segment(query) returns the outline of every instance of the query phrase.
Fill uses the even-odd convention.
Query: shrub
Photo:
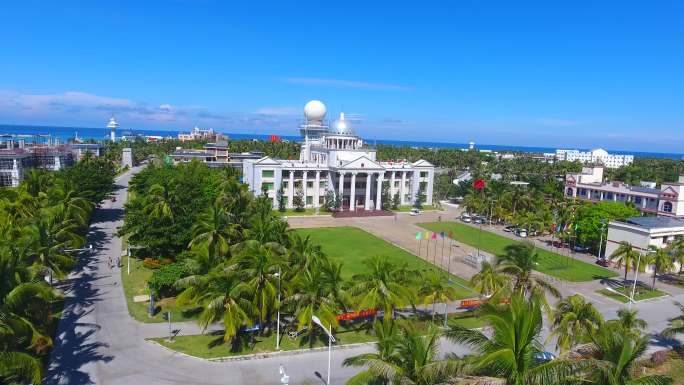
[[[148,283],[149,287],[158,297],[164,297],[173,296],[176,292],[174,285],[176,281],[188,275],[187,269],[184,264],[176,263],[172,263],[170,264],[163,265],[154,271]]]
[[[149,269],[157,269],[161,267],[161,265],[160,261],[154,258],[145,258],[143,262],[143,266]]]

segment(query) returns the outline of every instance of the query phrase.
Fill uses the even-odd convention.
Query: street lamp
[[[325,331],[328,336],[329,340],[329,346],[328,365],[327,378],[326,385],[330,385],[331,363],[332,342],[337,342],[331,332],[332,325],[330,325],[330,329],[326,328],[318,317],[312,314],[312,321],[319,326]]]
[[[598,252],[598,259],[601,259],[601,252],[603,240],[603,235],[605,227],[606,221],[605,219],[601,219],[601,230],[599,247]]]
[[[631,310],[632,303],[634,298],[636,286],[638,278],[638,271],[640,267],[640,263],[641,253],[638,253],[638,261],[637,266],[635,271],[635,275],[632,289],[630,303],[629,302],[629,307]]]
[[[631,303],[633,300],[633,298],[622,293],[616,290],[611,287],[606,287],[606,290],[610,291],[610,292],[624,297],[628,299],[631,307]]]
[[[281,271],[279,266],[279,271],[275,275],[278,279],[278,294],[277,299],[278,297],[277,318],[277,331],[276,346],[276,350],[279,350],[280,330],[280,317],[281,295],[280,290],[281,284]],[[282,369],[282,364],[281,367]]]

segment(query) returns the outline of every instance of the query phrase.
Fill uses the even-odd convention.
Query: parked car
[[[576,252],[585,253],[589,251],[589,248],[581,245],[575,245],[574,250]]]
[[[516,228],[514,225],[508,225],[506,226],[505,226],[503,230],[506,232],[514,232]]]
[[[596,264],[597,264],[603,267],[609,267],[611,266],[611,262],[608,260],[604,258],[600,258],[596,260]]]
[[[516,229],[515,234],[516,235],[522,238],[526,238],[528,235],[527,230],[523,229]]]
[[[470,215],[466,213],[463,213],[460,218],[462,222],[467,223],[471,223],[472,221],[472,219]]]
[[[473,222],[473,223],[478,224],[482,224],[484,223],[484,219],[481,217],[474,217]]]
[[[417,209],[418,208],[414,208],[410,210],[409,214],[412,216],[416,216],[420,214],[421,214],[421,210]]]

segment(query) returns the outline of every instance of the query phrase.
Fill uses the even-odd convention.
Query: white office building
[[[324,205],[326,193],[331,190],[340,199],[343,211],[372,210],[380,210],[383,181],[389,181],[390,196],[398,195],[402,205],[412,204],[415,200],[419,189],[423,189],[426,199],[425,204],[432,205],[434,166],[425,160],[410,162],[403,160],[381,162],[376,159],[376,149],[367,146],[355,132],[350,121],[346,119],[343,113],[331,124],[326,124],[325,118],[327,110],[322,102],[314,100],[307,103],[304,109],[305,122],[301,127],[303,139],[299,160],[287,160],[265,157],[255,160],[246,158],[243,163],[243,175],[244,181],[255,195],[260,195],[265,190],[269,197],[273,199],[273,206],[277,207],[277,191],[282,185],[288,208],[294,208],[293,201],[296,194],[302,194],[306,207],[316,208]]]
[[[579,161],[582,163],[587,163],[600,164],[609,168],[617,168],[631,164],[634,159],[634,155],[622,155],[610,154],[605,150],[600,148],[589,151],[570,150],[560,149],[556,150],[555,156],[557,160],[574,161]]]

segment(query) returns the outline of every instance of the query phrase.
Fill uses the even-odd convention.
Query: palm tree
[[[600,312],[594,307],[592,303],[586,301],[583,296],[577,294],[568,297],[559,302],[556,306],[551,315],[551,320],[552,324],[550,338],[554,336],[557,340],[556,345],[561,352],[565,352],[571,349],[576,345],[583,342],[603,324],[603,318]]]
[[[269,321],[277,305],[277,292],[278,270],[283,264],[284,255],[286,251],[282,245],[274,242],[263,243],[253,240],[248,240],[231,247],[231,253],[238,258],[230,268],[237,272],[242,282],[240,284],[246,292],[251,293],[252,302],[258,313],[258,321],[263,325]]]
[[[434,322],[436,312],[435,307],[436,303],[447,303],[457,298],[457,292],[455,288],[447,282],[445,275],[430,270],[423,273],[420,278],[420,285],[418,290],[418,294],[422,300],[424,305],[432,304],[432,321]]]
[[[392,320],[386,320],[382,323],[376,320],[375,325],[376,334],[380,338],[375,353],[364,354],[345,359],[343,366],[365,367],[365,369],[348,380],[347,385],[374,384],[418,384],[422,385],[443,384],[462,372],[463,365],[459,361],[449,359],[439,360],[439,338],[440,334],[437,328],[431,325],[426,332],[416,330],[413,324],[401,321],[397,321],[399,328],[398,335],[393,329]]]
[[[174,215],[168,190],[166,187],[159,184],[153,184],[148,188],[144,203],[145,205],[144,212],[156,218],[168,218],[173,219]]]
[[[183,290],[177,297],[177,302],[180,306],[189,304],[202,306],[203,309],[198,318],[199,325],[205,330],[210,325],[220,320],[223,320],[224,330],[223,338],[226,343],[236,337],[242,327],[253,325],[253,316],[257,312],[245,289],[241,284],[236,274],[224,266],[220,265],[206,275],[186,277],[176,282],[175,286]]]
[[[229,221],[225,211],[218,200],[203,213],[202,213],[193,227],[193,238],[189,244],[189,248],[195,248],[200,247],[207,250],[209,261],[215,261],[216,258],[221,259],[227,255],[230,247],[231,241],[237,238],[235,227]]]
[[[309,235],[305,236],[301,236],[298,232],[289,232],[289,244],[290,260],[292,264],[292,268],[295,270],[302,271],[315,263],[320,259],[324,257],[320,246],[313,243]]]
[[[41,217],[25,228],[24,244],[26,245],[27,251],[33,263],[42,268],[46,268],[59,277],[64,276],[64,272],[73,266],[74,260],[71,255],[66,254],[64,250],[71,247],[80,247],[83,243],[83,239],[77,232],[77,226],[69,221],[58,223],[48,217]]]
[[[617,314],[618,318],[613,320],[607,321],[609,325],[617,326],[623,330],[629,333],[641,334],[642,331],[646,328],[647,324],[645,320],[638,318],[638,311],[635,309],[629,309],[623,308],[618,310]]]
[[[541,335],[543,320],[540,301],[530,300],[519,293],[513,295],[509,305],[497,305],[489,302],[480,307],[480,316],[491,329],[491,334],[453,324],[445,333],[446,337],[454,342],[467,345],[474,351],[474,357],[464,360],[470,372],[477,375],[493,376],[504,379],[506,385],[552,384],[563,383],[565,378],[574,371],[573,363],[560,359],[542,363],[535,358],[544,350]]]
[[[672,383],[671,377],[660,375],[651,375],[637,377],[639,362],[643,357],[649,345],[650,337],[625,333],[619,328],[611,328],[607,327],[600,329],[592,335],[592,342],[591,347],[592,357],[583,361],[586,380],[593,384],[600,385],[630,385],[634,384],[665,385]]]
[[[684,268],[684,238],[679,238],[674,240],[671,244],[669,249],[673,259],[673,262],[676,262],[678,264],[679,268],[678,274],[681,275]]]
[[[609,260],[613,261],[617,261],[617,267],[620,268],[623,264],[625,268],[624,281],[628,280],[627,279],[627,275],[631,267],[636,267],[637,262],[639,258],[639,253],[635,250],[631,244],[625,241],[622,241],[617,249],[609,256]]]
[[[490,263],[486,261],[482,261],[480,271],[471,278],[470,283],[481,296],[488,297],[493,296],[501,290],[506,288],[508,285],[508,279],[503,275],[498,273]]]
[[[543,299],[544,293],[548,293],[555,297],[560,298],[561,294],[557,288],[543,278],[534,274],[533,270],[537,267],[539,256],[535,251],[534,245],[529,242],[509,245],[505,247],[506,254],[499,256],[497,268],[498,271],[514,278],[515,282],[513,286],[513,290],[518,293],[524,293],[531,296],[538,296]]]
[[[677,334],[684,333],[684,305],[679,302],[675,302],[675,305],[679,307],[681,314],[676,317],[669,319],[668,327],[661,332],[662,335],[666,337],[671,337]]]
[[[374,309],[381,308],[384,312],[384,318],[393,318],[394,314],[394,309],[412,303],[415,294],[405,285],[406,281],[405,271],[403,267],[391,263],[387,257],[378,257],[376,256],[364,261],[369,270],[369,273],[358,274],[354,276],[353,281],[356,282],[350,289],[350,295],[359,297],[357,305],[359,309]]]
[[[671,257],[666,249],[658,248],[654,246],[650,246],[649,249],[650,253],[648,255],[648,263],[653,265],[654,269],[653,274],[652,289],[655,290],[655,286],[658,273],[664,273],[670,271],[674,266],[674,262],[672,256]]]

